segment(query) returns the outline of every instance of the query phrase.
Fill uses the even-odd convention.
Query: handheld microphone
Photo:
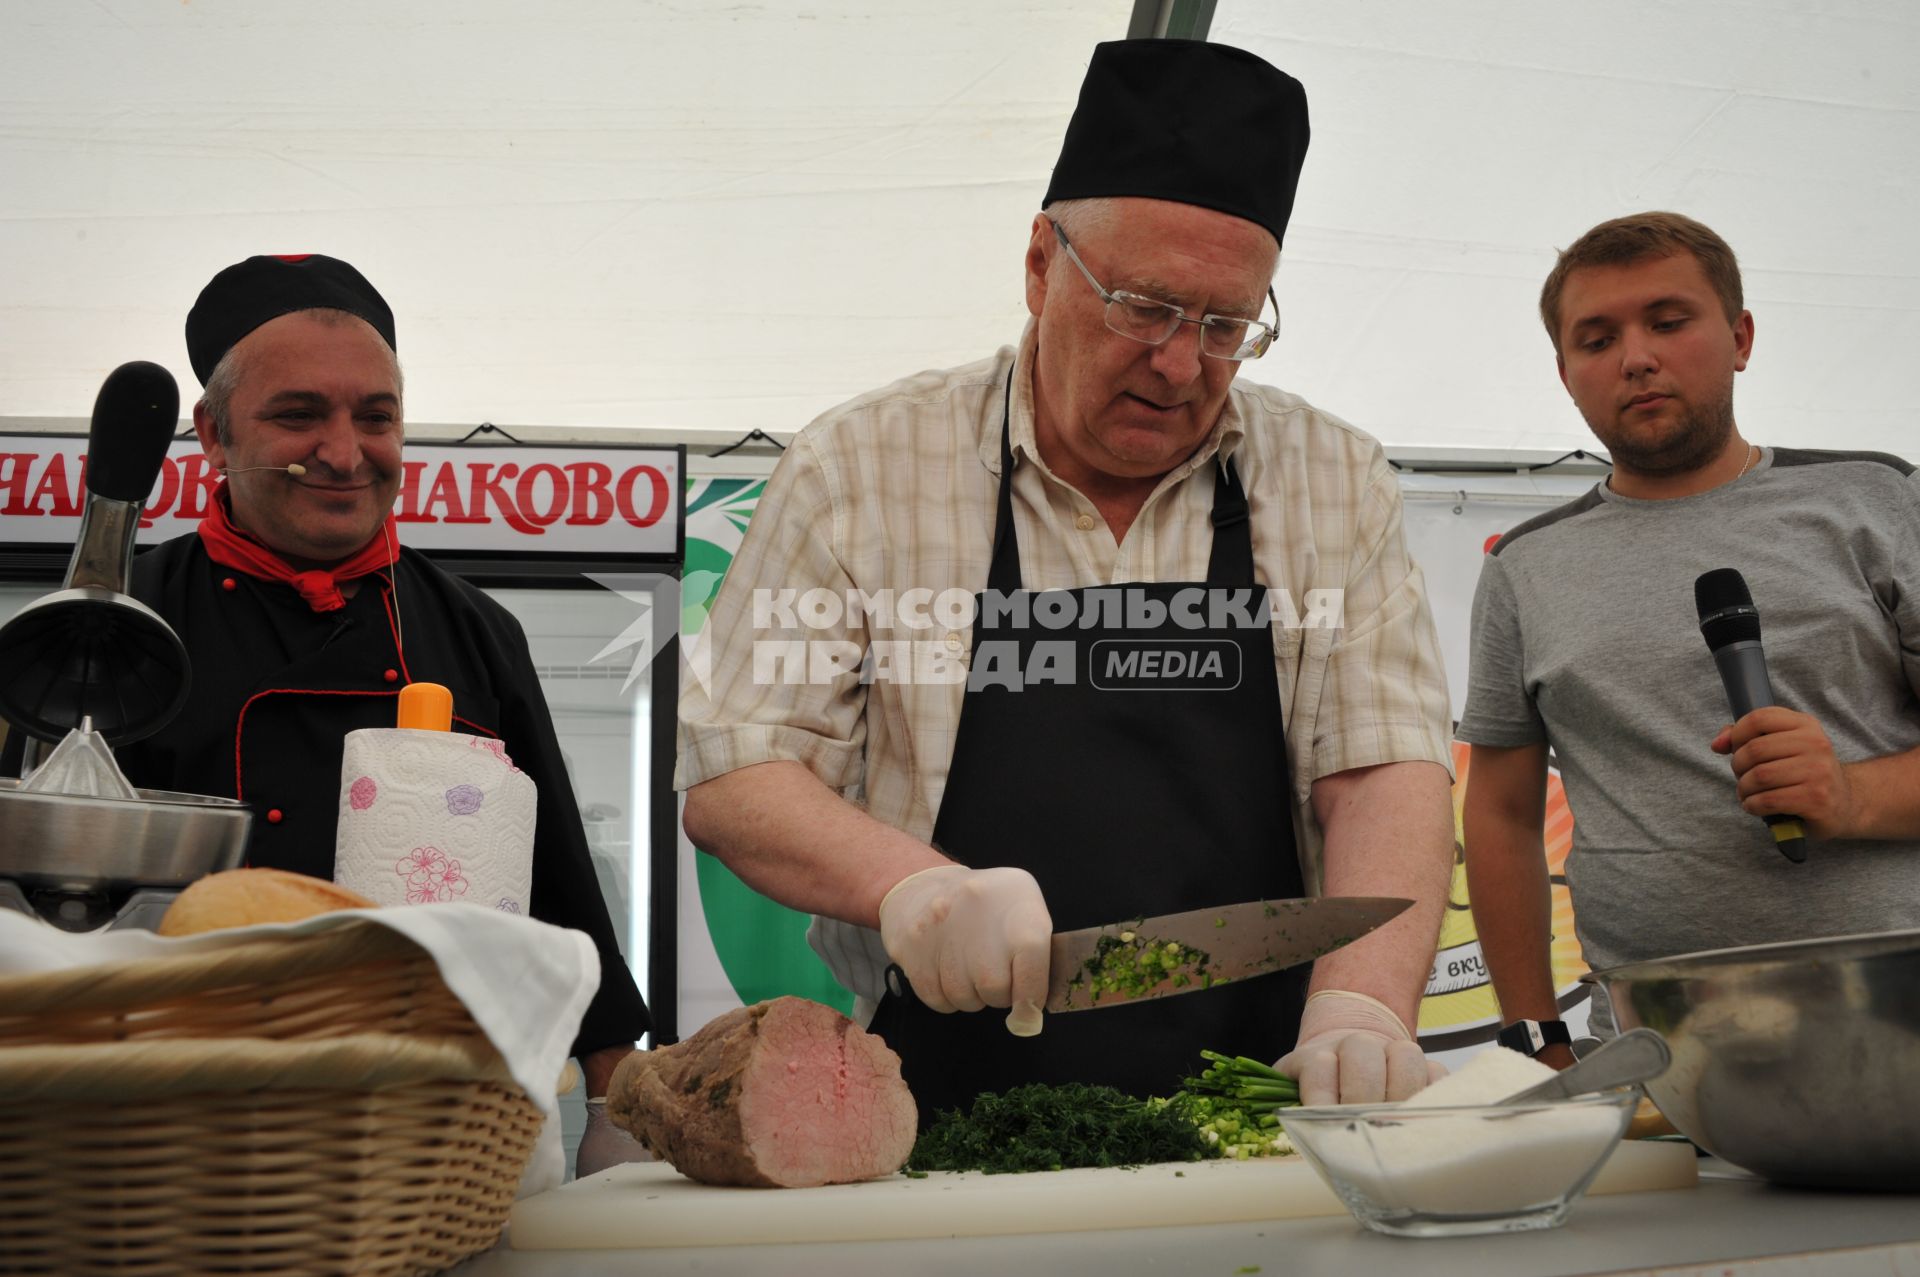
[[[304,476],[307,472],[307,468],[298,463],[291,463],[285,466],[263,466],[236,468],[220,468],[223,474],[245,473],[259,471],[268,471],[283,472],[291,476],[297,477]]]
[[[1736,721],[1756,708],[1775,705],[1761,642],[1760,622],[1749,589],[1739,571],[1726,567],[1701,574],[1695,582],[1696,605],[1701,631],[1712,653]],[[1776,814],[1764,817],[1781,852],[1791,861],[1802,864],[1807,856],[1807,844],[1803,826],[1796,815]]]

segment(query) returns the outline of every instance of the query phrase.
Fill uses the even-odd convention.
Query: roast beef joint
[[[861,1181],[894,1172],[904,1165],[917,1134],[917,1107],[901,1075],[898,1057],[882,1041],[830,1007],[796,997],[783,997],[720,1015],[683,1042],[627,1057],[615,1072],[607,1096],[607,1116],[688,1177],[709,1184],[773,1187],[802,1187]]]

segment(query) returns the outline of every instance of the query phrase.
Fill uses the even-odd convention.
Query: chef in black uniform
[[[391,513],[402,476],[402,388],[392,312],[374,287],[350,264],[322,255],[255,256],[222,271],[203,289],[185,324],[190,361],[206,390],[194,409],[195,429],[212,465],[227,472],[201,528],[136,557],[129,591],[173,626],[192,657],[192,693],[182,712],[161,732],[116,751],[121,768],[135,786],[242,799],[255,811],[246,863],[332,878],[344,735],[356,729],[393,726],[399,688],[413,680],[441,683],[452,691],[456,729],[497,739],[538,788],[531,913],[546,922],[586,932],[601,956],[601,982],[573,1044],[593,1096],[602,1095],[613,1068],[650,1026],[649,1014],[616,942],[555,733],[520,626],[498,603],[399,543]]]
[[[1376,442],[1287,394],[1231,384],[1241,361],[1266,353],[1268,292],[1309,136],[1300,84],[1245,51],[1197,42],[1144,40],[1098,47],[1025,255],[1029,331],[993,360],[909,378],[829,412],[801,433],[769,483],[707,623],[712,661],[683,688],[680,772],[689,835],[757,889],[857,937],[815,945],[873,1010],[869,1026],[897,1050],[923,1116],[1025,1081],[1107,1083],[1140,1094],[1165,1094],[1199,1066],[1202,1047],[1278,1061],[1312,1103],[1403,1098],[1434,1075],[1413,1034],[1452,861],[1444,673],[1417,569],[1405,555],[1397,484]],[[1042,1017],[1050,932],[1310,890],[1414,898],[1403,918],[1312,968],[1096,1013]],[[948,633],[908,628],[932,653],[972,653],[964,689],[924,685],[921,662],[879,657],[880,620],[846,621],[824,649],[857,655],[785,679],[761,658],[835,622],[838,596],[980,595],[997,600]],[[1327,583],[1349,600],[1343,628],[1313,633],[1178,601]],[[1099,652],[1209,656],[1225,677],[1103,687]],[[1013,677],[1046,651],[1057,657],[1047,677]],[[876,990],[873,973],[891,963],[909,983]],[[798,593],[800,621],[776,619]]]

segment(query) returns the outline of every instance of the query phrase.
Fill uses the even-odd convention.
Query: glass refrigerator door
[[[649,990],[648,956],[650,887],[651,678],[639,648],[623,648],[594,659],[628,631],[641,611],[629,598],[606,589],[493,588],[486,590],[521,622],[560,743],[600,885],[622,951],[643,994]],[[563,1136],[570,1167],[584,1121],[583,1088],[575,1088],[562,1102]]]
[[[532,658],[558,736],[598,878],[621,947],[643,992],[647,987],[648,858],[651,682],[646,666],[636,669],[633,649],[594,659],[634,622],[637,608],[621,595],[602,589],[488,588],[487,593],[508,609],[525,629]]]
[[[10,618],[29,603],[58,588],[58,584],[30,584],[15,582],[0,583],[0,624]]]
[[[0,624],[11,618],[23,608],[35,600],[58,588],[58,584],[23,583],[16,581],[0,583]],[[11,730],[4,719],[0,719],[0,742],[4,742],[6,736]]]

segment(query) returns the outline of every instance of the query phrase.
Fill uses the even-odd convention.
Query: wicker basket
[[[438,1272],[495,1244],[543,1120],[423,950],[387,928],[362,922],[315,934],[256,940],[216,950],[0,979],[0,1272],[64,1274],[420,1274]]]

